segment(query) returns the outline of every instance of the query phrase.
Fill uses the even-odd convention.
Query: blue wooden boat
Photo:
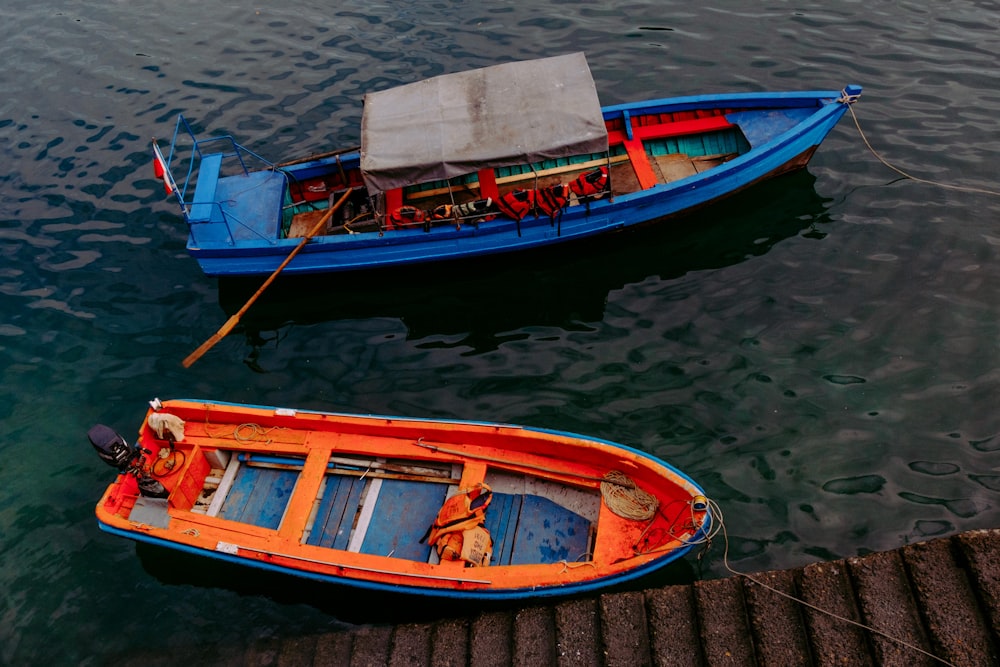
[[[502,424],[340,414],[197,400],[152,401],[134,446],[108,426],[95,425],[87,435],[102,459],[120,471],[95,508],[100,527],[111,534],[180,551],[325,582],[399,593],[483,600],[576,594],[626,582],[658,570],[705,542],[712,525],[712,510],[702,490],[683,473],[644,452],[603,440],[561,432]]]
[[[268,275],[299,246],[303,246],[283,270],[287,273],[359,271],[520,251],[581,239],[683,214],[770,178],[804,166],[862,89],[852,84],[841,90],[701,95],[600,107],[591,73],[582,53],[511,63],[439,77],[365,95],[360,148],[272,163],[226,136],[197,139],[188,120],[179,115],[167,155],[153,141],[155,172],[178,202],[189,230],[187,248],[206,274],[214,276]]]

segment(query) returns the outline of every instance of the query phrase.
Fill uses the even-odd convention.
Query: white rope
[[[244,423],[235,427],[233,434],[233,438],[239,442],[263,442],[269,445],[272,441],[267,435],[276,427],[265,428],[256,423]]]
[[[881,636],[899,645],[927,656],[940,663],[954,667],[954,664],[923,649],[868,625],[840,615],[812,604],[769,585],[748,574],[737,571],[731,567],[728,560],[729,542],[721,511],[718,505],[709,499],[710,509],[714,520],[718,521],[720,529],[723,535],[724,543],[723,566],[732,574],[746,579],[759,586],[788,599],[833,618],[850,624]]]
[[[905,178],[920,183],[932,185],[943,188],[960,191],[984,194],[995,196],[1000,196],[1000,191],[974,187],[953,185],[934,181],[914,176],[891,164],[876,151],[869,141],[862,129],[852,104],[848,104],[848,108],[854,121],[856,127],[863,141],[869,150],[883,165]]]

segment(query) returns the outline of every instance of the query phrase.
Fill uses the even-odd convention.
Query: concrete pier
[[[981,667],[1000,663],[1000,530],[979,530],[911,545],[896,550],[803,567],[638,591],[605,594],[583,599],[564,600],[425,623],[361,627],[326,634],[270,640],[239,647],[191,647],[186,655],[144,655],[115,660],[122,665],[196,664],[305,666],[309,665],[470,666],[628,666],[646,665],[711,667],[744,665],[761,667],[878,665],[914,667],[945,664]]]

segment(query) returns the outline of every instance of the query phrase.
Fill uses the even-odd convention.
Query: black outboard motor
[[[123,437],[106,425],[96,424],[88,432],[88,438],[102,460],[109,465],[116,468],[121,472],[127,472],[140,456],[139,448],[130,446]]]
[[[161,483],[151,477],[144,467],[145,459],[142,453],[151,453],[137,444],[132,446],[127,443],[122,436],[109,427],[102,424],[96,424],[88,432],[88,438],[102,460],[109,465],[116,468],[122,473],[130,473],[136,477],[141,494],[148,497],[159,498],[166,498],[169,493]]]

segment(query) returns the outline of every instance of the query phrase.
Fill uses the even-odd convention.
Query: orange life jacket
[[[458,560],[463,558],[464,536],[468,532],[475,536],[478,541],[483,541],[482,532],[486,533],[487,546],[491,547],[489,535],[482,526],[485,521],[485,513],[492,497],[492,492],[489,486],[484,483],[480,483],[470,488],[464,489],[445,500],[434,522],[420,542],[426,541],[431,545],[437,547],[437,552],[442,559]],[[467,561],[473,564],[484,564],[480,562]],[[481,559],[481,550],[477,556]]]
[[[487,529],[481,525],[459,532],[451,532],[443,536],[437,543],[438,554],[441,560],[464,560],[467,566],[488,566],[492,556],[492,539]]]
[[[386,216],[386,227],[391,230],[410,227],[423,224],[426,218],[425,212],[412,206],[401,206]]]
[[[534,212],[536,200],[536,190],[514,190],[500,196],[496,202],[498,209],[505,215],[519,222],[530,213]]]
[[[536,191],[536,204],[538,209],[549,216],[551,220],[555,221],[565,207],[567,206],[571,192],[569,187],[565,184],[556,184]]]
[[[569,186],[572,192],[581,198],[589,197],[593,197],[604,192],[607,188],[608,184],[608,171],[606,167],[601,167],[598,169],[584,173],[577,177]]]
[[[452,205],[448,204],[441,204],[430,211],[430,218],[435,221],[442,220],[450,220],[454,218]]]

